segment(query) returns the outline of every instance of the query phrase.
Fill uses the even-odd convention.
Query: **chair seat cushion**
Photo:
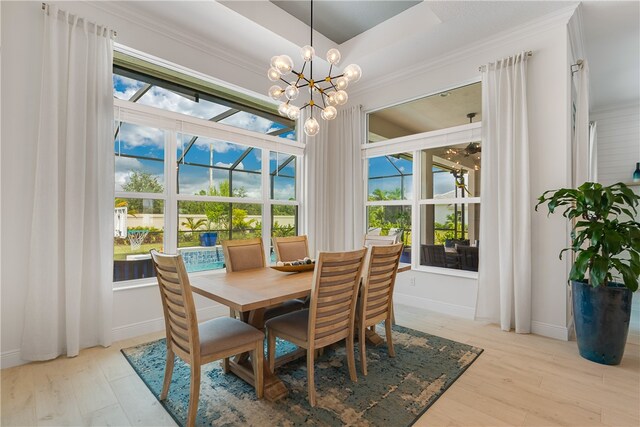
[[[200,347],[201,355],[203,356],[222,351],[228,350],[260,340],[264,340],[264,333],[253,327],[239,320],[228,317],[221,317],[209,320],[199,324],[198,326],[200,341]]]
[[[266,324],[267,329],[274,331],[277,336],[279,331],[287,335],[295,338],[301,341],[307,341],[309,314],[309,310],[305,309],[276,317],[267,321]]]
[[[305,301],[297,299],[289,300],[277,306],[269,308],[265,311],[264,318],[266,320],[274,318],[279,316],[285,314],[300,310],[304,307]]]

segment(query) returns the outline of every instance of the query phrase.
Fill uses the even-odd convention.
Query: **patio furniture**
[[[114,282],[145,278],[153,277],[157,276],[155,271],[152,259],[150,257],[146,259],[130,260],[114,260],[114,267],[113,278]]]
[[[367,234],[364,237],[364,241],[363,246],[367,247],[375,245],[392,245],[399,242],[399,235],[394,235],[386,236]]]
[[[346,338],[346,355],[351,381],[357,382],[354,352],[354,322],[356,301],[366,250],[361,249],[356,251],[335,253],[321,252],[318,257],[311,296],[310,309],[304,310],[274,318],[266,322],[268,349],[268,361],[271,371],[275,366],[275,352],[276,336],[307,350],[308,397],[311,406],[316,406],[316,395],[314,375],[314,359],[316,351]]]
[[[162,301],[165,323],[167,352],[164,380],[160,400],[165,400],[168,394],[172,376],[175,356],[177,356],[190,366],[190,388],[187,425],[194,426],[199,400],[201,372],[202,365],[221,359],[227,361],[230,356],[249,351],[254,361],[254,385],[258,399],[263,397],[263,346],[264,334],[255,328],[239,320],[223,317],[210,320],[199,324],[197,318],[192,292],[187,273],[181,255],[164,255],[152,249],[151,253],[156,271]]]
[[[458,245],[457,247],[458,257],[460,264],[460,269],[464,270],[473,271],[478,271],[479,257],[479,251],[478,247]]]
[[[456,254],[447,254],[444,245],[428,245],[422,244],[421,249],[422,265],[432,266],[446,268],[458,268]]]

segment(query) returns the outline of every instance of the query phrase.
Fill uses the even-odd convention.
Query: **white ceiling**
[[[583,3],[583,25],[586,53],[590,70],[591,92],[591,109],[595,111],[618,105],[636,104],[640,103],[640,2],[634,1],[591,1]]]
[[[353,1],[349,0],[333,1],[320,1],[316,0],[313,5],[313,28],[339,45],[402,12],[407,9],[420,3],[421,1],[386,0],[368,1]],[[309,1],[293,1],[289,0],[283,1],[269,0],[273,3],[294,17],[308,25],[310,24],[311,5]]]
[[[343,57],[341,64],[358,63],[363,69],[362,83],[384,76],[398,69],[437,58],[494,34],[513,28],[545,15],[576,4],[572,2],[540,1],[423,1],[338,45]],[[191,37],[228,52],[233,52],[244,64],[266,72],[271,57],[276,54],[289,54],[294,60],[299,57],[299,47],[309,43],[309,27],[268,0],[251,1],[180,1],[152,1],[118,2],[120,6],[145,19],[178,29]],[[637,101],[640,70],[638,62],[640,57],[638,2],[618,2],[599,1],[584,3],[584,32],[593,85],[592,107]],[[314,46],[319,57],[337,44],[316,30],[314,34]],[[314,61],[314,71],[322,72],[322,60]],[[377,2],[363,0],[357,3],[374,7]],[[270,83],[265,77],[262,91],[266,93]],[[318,16],[314,13],[314,19],[332,19]],[[309,3],[292,1],[304,5]]]

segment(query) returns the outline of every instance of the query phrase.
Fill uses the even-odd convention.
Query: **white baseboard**
[[[568,328],[560,326],[537,321],[531,321],[531,333],[547,337],[565,341],[569,341],[569,335]]]
[[[471,307],[447,303],[426,298],[399,293],[394,293],[393,299],[395,303],[403,304],[408,306],[430,310],[438,313],[450,315],[468,319],[473,319],[475,314],[475,308]]]
[[[152,319],[127,325],[120,326],[113,329],[112,334],[112,341],[115,342],[151,333],[163,331],[165,327],[164,318],[160,317],[161,318]],[[229,308],[219,304],[217,305],[208,307],[197,310],[197,316],[199,321],[209,320],[209,319],[229,314]]]
[[[7,351],[1,353],[0,358],[0,368],[3,369],[12,367],[28,363],[28,361],[25,361],[20,358],[20,350],[19,349],[15,350]]]
[[[118,327],[112,329],[112,341],[115,342],[155,332],[159,332],[164,330],[164,318],[161,317]],[[3,352],[0,355],[0,368],[4,369],[29,363],[30,362],[20,359],[20,349]],[[197,310],[197,316],[200,321],[208,320],[212,318],[228,315],[229,311],[228,307],[220,304],[208,307]]]

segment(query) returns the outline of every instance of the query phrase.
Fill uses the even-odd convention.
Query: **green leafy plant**
[[[640,223],[634,221],[640,198],[622,182],[607,187],[597,183],[586,182],[577,189],[563,189],[546,191],[539,198],[535,208],[547,204],[548,214],[554,213],[556,209],[564,208],[563,216],[570,220],[574,221],[571,234],[572,241],[571,246],[560,251],[560,259],[565,251],[573,251],[576,255],[569,279],[575,281],[584,281],[587,276],[591,287],[605,286],[616,277],[622,277],[625,286],[632,291],[637,291],[640,272]],[[621,215],[629,216],[630,220],[620,220]],[[620,274],[614,276],[614,272]]]

